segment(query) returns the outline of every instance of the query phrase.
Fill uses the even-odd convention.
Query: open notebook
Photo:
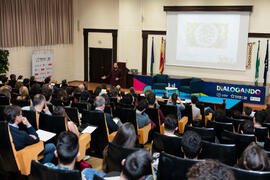
[[[44,130],[39,129],[39,130],[36,131],[36,132],[38,135],[40,140],[44,142],[48,141],[49,140],[55,136],[56,136],[56,133],[49,132]]]

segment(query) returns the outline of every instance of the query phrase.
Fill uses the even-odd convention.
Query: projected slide
[[[227,14],[201,13],[191,14],[187,13],[183,14],[171,13],[172,18],[168,17],[167,51],[167,65],[173,65],[186,66],[201,67],[221,69],[244,70],[245,68],[248,32],[248,16],[244,16],[240,14]]]

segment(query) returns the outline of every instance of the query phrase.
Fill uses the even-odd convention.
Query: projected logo
[[[227,47],[228,33],[228,24],[214,23],[187,23],[187,30],[186,45],[189,47],[210,48],[225,48]]]

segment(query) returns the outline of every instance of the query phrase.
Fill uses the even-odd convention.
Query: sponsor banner
[[[244,103],[259,104],[260,104],[264,105],[265,101],[265,87],[253,86],[244,85],[230,84],[221,83],[209,82],[204,82],[203,92],[209,96],[211,96],[223,98],[229,98],[234,99],[243,100]]]

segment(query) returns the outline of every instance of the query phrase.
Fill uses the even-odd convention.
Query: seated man
[[[181,120],[181,110],[184,110],[185,108],[185,107],[180,98],[179,98],[177,93],[173,93],[171,97],[169,98],[168,103],[170,105],[175,105],[177,108],[178,119]],[[177,102],[178,100],[179,104]]]
[[[10,80],[8,81],[8,85],[12,87],[13,88],[15,88],[15,85],[17,81],[16,79],[16,75],[15,74],[11,74],[10,76]]]
[[[262,111],[257,111],[254,116],[253,119],[254,128],[255,127],[262,127],[262,123],[264,122],[266,116],[266,112]]]
[[[52,105],[51,101],[52,99],[52,89],[50,87],[46,86],[42,86],[41,93],[45,98],[46,100],[46,104],[48,105]]]
[[[110,135],[111,133],[118,130],[118,126],[113,120],[110,114],[106,113],[105,112],[106,118],[106,120],[108,127]],[[101,96],[97,96],[95,100],[95,111],[102,112],[104,112],[105,106],[105,99]],[[120,121],[117,122],[121,123]]]
[[[150,92],[146,97],[146,98],[148,102],[148,108],[156,108],[158,109],[158,113],[160,117],[160,122],[162,125],[165,121],[165,118],[163,113],[159,108],[159,104],[157,103],[155,94],[152,92]]]
[[[195,96],[191,96],[191,101],[192,111],[192,115],[193,119],[197,119],[201,114],[200,110],[197,106],[196,108],[196,104],[198,103],[198,98]]]
[[[31,125],[26,118],[22,116],[21,108],[18,106],[13,106],[15,105],[11,106],[7,106],[4,111],[5,117],[5,118],[9,123],[10,131],[13,141],[16,150],[18,151],[29,145],[35,144],[35,143],[39,142],[39,138],[38,135],[35,130]],[[54,155],[55,146],[53,144],[49,143],[44,145],[44,151],[40,153],[44,155],[42,162],[42,163],[46,163],[51,161]],[[24,130],[19,130],[18,124],[19,124],[22,123],[27,127],[27,132],[23,131]]]
[[[46,104],[46,100],[44,96],[40,94],[36,94],[33,99],[33,105],[31,106],[27,106],[22,108],[22,110],[28,110],[38,112],[38,115],[40,112],[44,112],[46,114],[51,115],[51,112],[49,110],[47,105]]]
[[[178,120],[176,119],[172,116],[168,115],[165,119],[164,128],[164,135],[169,136],[177,136],[174,133],[178,126]]]
[[[144,99],[142,100],[141,100],[137,106],[136,111],[136,116],[138,123],[139,128],[142,128],[150,123],[150,121],[149,117],[144,111],[147,109],[148,105],[147,101]]]
[[[199,134],[193,131],[186,131],[182,137],[182,142],[181,140],[182,147],[181,145],[181,150],[184,154],[184,158],[195,159],[195,160],[198,159],[198,156],[201,151],[202,144],[201,142],[202,140]]]

